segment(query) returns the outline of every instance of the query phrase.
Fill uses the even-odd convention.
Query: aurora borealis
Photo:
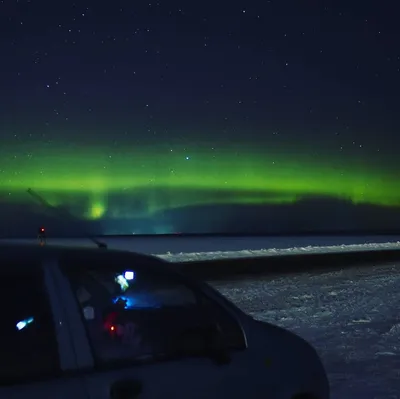
[[[327,162],[308,160],[306,156],[297,155],[297,159],[263,153],[257,156],[255,152],[247,154],[232,149],[216,156],[213,151],[188,153],[181,152],[176,155],[171,151],[139,152],[138,156],[132,156],[132,151],[120,148],[113,153],[105,151],[88,151],[85,155],[68,153],[60,149],[36,152],[36,158],[31,157],[19,159],[15,157],[12,175],[3,172],[2,190],[4,194],[9,193],[18,200],[26,200],[25,190],[30,186],[42,193],[46,193],[46,198],[56,206],[69,198],[69,203],[74,204],[73,197],[87,196],[88,200],[86,213],[92,218],[101,217],[108,211],[108,195],[142,196],[147,198],[149,212],[162,210],[163,208],[215,204],[221,202],[243,204],[263,204],[295,202],[305,196],[321,195],[350,201],[354,203],[367,203],[381,205],[399,205],[400,187],[396,190],[396,178],[387,172],[370,169],[366,166],[357,168],[352,162],[333,165],[335,161]],[[152,191],[161,198],[152,198],[147,194]]]
[[[149,4],[109,5],[107,9],[97,2],[85,1],[78,5],[44,2],[39,5],[22,1],[15,6],[5,3],[0,6],[1,15],[7,15],[0,38],[2,61],[0,115],[0,200],[5,204],[24,207],[33,201],[25,192],[29,186],[55,207],[66,207],[74,216],[87,221],[105,221],[101,229],[126,233],[120,228],[111,228],[112,220],[150,218],[166,212],[179,213],[179,209],[211,207],[209,225],[224,206],[264,207],[267,215],[277,206],[296,207],[299,203],[320,198],[330,203],[329,214],[363,205],[395,211],[400,205],[399,164],[395,149],[400,143],[397,109],[400,69],[400,56],[393,45],[399,35],[389,14],[378,13],[368,3],[356,10],[345,3],[323,10],[311,5],[300,9],[294,1],[289,13],[283,4],[222,3],[212,7],[206,2],[181,6],[177,2]],[[339,223],[325,228],[341,228]],[[311,219],[314,204],[308,208]]]

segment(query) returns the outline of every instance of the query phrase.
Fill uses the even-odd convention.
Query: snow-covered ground
[[[308,340],[320,353],[329,375],[332,391],[332,399],[394,399],[400,398],[400,269],[400,265],[389,264],[385,266],[353,269],[321,274],[304,274],[296,276],[269,279],[259,277],[255,280],[215,282],[211,284],[245,311],[257,318],[289,329]]]
[[[170,253],[164,254],[155,254],[158,256],[170,261],[181,262],[219,259],[236,258],[261,257],[267,256],[286,255],[310,254],[340,252],[351,252],[379,250],[400,249],[400,242],[395,242],[391,243],[379,243],[346,245],[328,246],[314,246],[285,248],[275,248],[256,250],[228,251],[209,252],[189,253],[178,253],[174,254]]]
[[[146,237],[138,236],[130,237],[103,237],[98,239],[106,243],[110,249],[126,250],[161,256],[166,259],[173,261],[187,261],[260,256],[314,253],[320,253],[390,249],[400,249],[400,236],[333,236],[285,237],[208,237],[152,236]],[[88,239],[66,239],[48,238],[48,245],[59,245],[93,247],[94,243]],[[4,242],[24,242],[37,243],[36,238],[31,239],[9,240],[0,240]]]

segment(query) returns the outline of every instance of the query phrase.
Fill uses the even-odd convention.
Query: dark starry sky
[[[195,1],[99,1],[83,0],[79,2],[56,1],[2,0],[0,4],[0,49],[1,53],[0,96],[0,187],[8,196],[30,185],[45,192],[84,192],[93,196],[94,215],[102,213],[100,204],[109,193],[149,186],[173,189],[185,187],[212,190],[268,191],[293,200],[303,194],[324,194],[359,202],[399,204],[400,188],[394,187],[400,168],[396,149],[399,144],[400,32],[396,2],[358,1]],[[181,194],[171,202],[181,205],[194,202]],[[247,202],[262,202],[258,195]]]

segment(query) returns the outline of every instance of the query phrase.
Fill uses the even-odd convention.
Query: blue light
[[[21,321],[16,324],[16,327],[19,331],[23,329],[28,325],[32,323],[34,320],[34,318],[32,317],[29,318]]]
[[[131,308],[135,306],[134,302],[132,298],[129,298],[124,296],[120,296],[113,299],[114,304],[118,302],[118,300],[122,300],[125,301],[126,305],[125,304],[125,309],[127,309]]]
[[[162,305],[156,302],[152,299],[151,295],[144,295],[136,294],[134,298],[131,295],[130,297],[124,296],[120,296],[113,298],[113,303],[115,304],[119,301],[117,300],[121,300],[125,301],[125,309],[142,308],[158,308]]]

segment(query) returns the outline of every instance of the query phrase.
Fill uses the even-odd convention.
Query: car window
[[[244,339],[239,325],[231,316],[203,296],[172,273],[117,262],[117,265],[102,266],[97,267],[91,263],[71,268],[65,267],[64,272],[70,281],[74,293],[79,304],[82,315],[95,355],[97,362],[102,363],[125,359],[140,361],[168,358],[184,354],[198,353],[205,349],[200,332],[205,328],[212,325],[218,319],[226,335],[227,343],[234,342],[232,338],[235,334],[237,347],[244,345]]]
[[[5,385],[54,376],[60,372],[60,364],[54,322],[45,287],[43,274],[39,266],[26,269],[22,272],[18,272],[20,265],[10,264],[2,264],[0,275],[1,331],[0,348],[0,384]]]

